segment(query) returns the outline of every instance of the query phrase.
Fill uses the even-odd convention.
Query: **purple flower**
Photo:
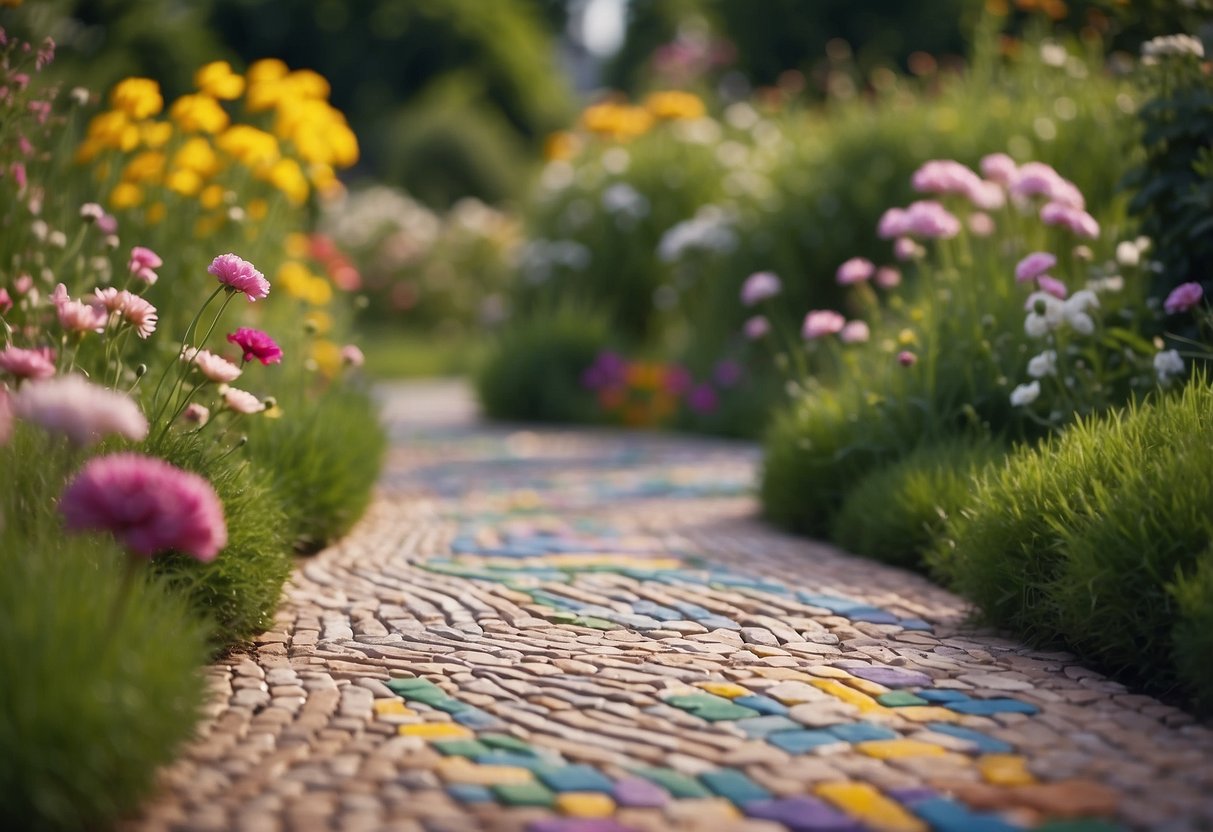
[[[1188,282],[1178,286],[1168,295],[1164,303],[1164,308],[1167,314],[1174,314],[1188,310],[1196,306],[1201,300],[1203,296],[1203,287],[1197,282]]]
[[[742,303],[746,306],[753,306],[762,301],[778,295],[781,290],[781,282],[777,275],[771,272],[757,272],[749,276],[742,285],[740,296]]]
[[[861,257],[854,257],[843,263],[836,272],[836,282],[840,285],[850,285],[866,281],[872,277],[875,271],[875,266],[871,261]]]
[[[1056,256],[1047,252],[1033,252],[1019,261],[1015,268],[1016,281],[1022,283],[1031,281],[1052,268],[1057,264]]]
[[[882,289],[891,289],[900,285],[902,278],[901,272],[896,268],[889,266],[884,266],[877,269],[874,279],[875,284]]]
[[[714,412],[719,406],[719,398],[715,390],[708,383],[701,383],[692,389],[687,400],[689,406],[695,413],[704,414]]]
[[[805,340],[813,340],[828,335],[835,334],[841,331],[846,322],[844,317],[838,312],[831,310],[812,310],[806,316],[802,330],[802,335]]]
[[[744,374],[743,368],[739,362],[730,359],[726,359],[718,363],[714,369],[713,378],[721,387],[728,388],[735,386],[742,378]]]
[[[250,263],[231,253],[216,256],[207,270],[218,279],[220,283],[235,291],[244,293],[251,303],[267,297],[271,286],[262,273]]]

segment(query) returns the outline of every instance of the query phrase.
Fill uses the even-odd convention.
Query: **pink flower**
[[[81,333],[89,331],[102,332],[108,322],[108,312],[101,303],[84,303],[83,301],[71,300],[63,283],[59,283],[52,294],[51,299],[56,308],[59,321],[66,331]]]
[[[762,301],[778,295],[781,290],[781,282],[777,275],[771,272],[757,272],[749,276],[743,284],[740,296],[742,303],[747,306],[752,306]]]
[[[1064,300],[1068,294],[1068,290],[1064,283],[1046,274],[1041,274],[1036,279],[1039,289],[1059,299]]]
[[[208,408],[198,403],[190,402],[182,413],[181,417],[185,422],[201,426],[206,424],[209,420],[210,412]]]
[[[19,194],[24,191],[28,183],[26,169],[23,163],[19,162],[13,162],[10,166],[10,173],[16,183]]]
[[[1041,220],[1047,225],[1064,227],[1079,237],[1090,239],[1097,239],[1100,234],[1100,227],[1098,223],[1090,214],[1083,210],[1060,202],[1052,201],[1041,207],[1040,214]]]
[[[1029,162],[1020,167],[1015,180],[1009,187],[1013,196],[1023,199],[1034,197],[1042,197],[1048,201],[1056,202],[1079,211],[1085,209],[1085,200],[1081,192],[1074,184],[1063,177],[1049,165],[1038,162]]]
[[[1174,314],[1192,309],[1200,302],[1203,296],[1203,288],[1199,283],[1189,282],[1180,285],[1170,292],[1164,303],[1164,309],[1167,314]]]
[[[1004,153],[995,153],[983,157],[980,163],[980,168],[983,176],[987,179],[1003,186],[1008,186],[1017,179],[1018,167],[1012,158]]]
[[[207,271],[218,278],[220,283],[235,291],[244,293],[251,303],[267,297],[271,286],[262,273],[251,264],[232,253],[217,256],[212,262]]]
[[[235,344],[243,350],[243,361],[247,362],[254,359],[258,360],[264,365],[281,363],[283,353],[281,349],[271,337],[263,331],[242,327],[227,335],[227,340],[231,343]]]
[[[967,195],[975,183],[980,181],[980,177],[964,165],[954,160],[932,160],[923,164],[913,175],[911,181],[913,187],[916,191],[944,195]]]
[[[116,313],[136,330],[138,336],[145,339],[155,330],[158,322],[158,314],[156,308],[147,300],[126,290],[118,290],[113,287],[97,288],[95,294],[99,302],[112,313]]]
[[[831,310],[812,310],[806,316],[802,330],[803,339],[810,340],[837,333],[843,328],[846,322],[844,317],[838,312]]]
[[[996,225],[992,217],[988,214],[982,211],[978,211],[973,213],[968,217],[967,222],[970,232],[976,237],[983,238],[991,236],[996,231]]]
[[[240,376],[242,372],[241,368],[210,351],[187,347],[181,355],[183,361],[196,365],[202,373],[209,381],[224,384],[233,380]]]
[[[839,333],[839,337],[842,342],[846,344],[864,343],[870,339],[870,330],[868,325],[863,320],[853,320],[846,323]]]
[[[134,554],[147,557],[170,551],[179,551],[204,562],[212,560],[227,543],[227,531],[221,501],[210,483],[202,476],[181,470],[162,460],[133,453],[117,453],[91,459],[63,491],[59,504],[68,531],[108,531]]]
[[[888,266],[882,266],[876,272],[874,279],[874,283],[879,287],[883,289],[891,289],[900,285],[902,278],[901,272],[896,268]]]
[[[840,285],[850,285],[866,281],[872,277],[875,271],[875,266],[871,261],[861,257],[854,257],[844,262],[838,269],[836,273],[836,282]]]
[[[27,274],[22,274],[14,280],[14,290],[20,295],[26,295],[33,287],[33,280],[31,276]]]
[[[4,314],[11,310],[13,306],[13,302],[7,288],[0,288],[0,314]]]
[[[254,414],[266,410],[266,405],[254,395],[246,391],[231,387],[225,384],[220,386],[219,393],[223,398],[225,406],[232,411],[243,414]]]
[[[10,398],[8,391],[4,388],[0,388],[0,446],[7,444],[11,436],[13,427],[13,416]]]
[[[148,423],[138,404],[130,396],[93,384],[77,373],[24,384],[13,398],[13,410],[18,417],[37,424],[50,432],[64,435],[76,446],[88,446],[109,435],[120,435],[135,441],[147,438]]]
[[[771,328],[768,319],[764,316],[759,315],[749,318],[744,325],[744,333],[746,338],[750,340],[758,340],[766,336],[770,332]]]
[[[1055,266],[1057,262],[1056,256],[1047,252],[1033,252],[1019,261],[1015,268],[1016,281],[1022,283],[1031,281]]]
[[[365,362],[365,357],[362,350],[357,346],[353,344],[347,344],[341,348],[341,355],[343,363],[349,366],[357,368],[363,366]]]
[[[878,236],[882,239],[905,238],[909,233],[908,217],[905,209],[894,207],[886,210],[879,221],[878,226]]]
[[[148,248],[136,245],[132,250],[128,262],[128,269],[131,275],[145,282],[149,285],[153,285],[158,279],[158,275],[154,270],[162,266],[164,262],[155,252]]]
[[[45,379],[55,375],[56,370],[52,353],[48,349],[32,350],[9,346],[0,352],[0,371],[24,379]]]
[[[924,255],[926,251],[917,243],[908,237],[901,236],[897,238],[894,244],[894,255],[896,259],[903,262],[916,259]]]
[[[105,214],[103,207],[99,204],[94,202],[89,202],[82,205],[79,212],[80,217],[87,223],[94,223],[101,219]]]
[[[1006,193],[998,183],[977,179],[967,192],[966,196],[975,207],[984,211],[998,210],[1006,204]]]
[[[914,365],[918,359],[916,354],[908,350],[904,350],[898,353],[897,360],[899,364],[904,367],[909,367]]]
[[[939,202],[925,200],[912,203],[907,209],[908,236],[932,239],[950,239],[958,235],[961,229],[960,221]]]

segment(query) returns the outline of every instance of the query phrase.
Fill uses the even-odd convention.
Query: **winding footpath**
[[[963,601],[916,576],[781,533],[757,521],[752,486],[760,455],[753,445],[581,429],[540,429],[477,425],[468,392],[456,383],[385,387],[382,400],[394,444],[375,505],[351,536],[298,566],[274,629],[257,640],[254,651],[211,667],[212,705],[196,742],[163,774],[161,791],[129,830],[526,830],[530,832],[887,830],[969,832],[1012,830],[1213,829],[1213,731],[1180,710],[1130,692],[1059,653],[1037,651],[966,625]]]

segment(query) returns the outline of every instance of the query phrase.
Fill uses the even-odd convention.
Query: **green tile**
[[[894,708],[901,707],[927,705],[929,704],[927,700],[908,691],[900,690],[896,690],[877,696],[877,702],[881,705]]]
[[[434,741],[430,744],[442,754],[448,756],[458,756],[472,758],[489,753],[489,747],[483,743],[476,740],[462,739],[464,740],[442,740]]]
[[[697,781],[669,768],[642,768],[635,771],[637,775],[664,788],[676,799],[713,797],[711,791]]]
[[[529,783],[497,785],[491,788],[499,801],[507,806],[526,807],[542,807],[547,808],[553,806],[555,801],[554,793],[539,782],[527,782]]]

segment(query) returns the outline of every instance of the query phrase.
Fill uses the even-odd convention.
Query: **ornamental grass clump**
[[[976,602],[982,616],[992,624],[1011,629],[1035,643],[1062,646],[1123,679],[1151,690],[1211,701],[1206,651],[1202,662],[1196,652],[1209,641],[1200,628],[1211,617],[1208,556],[1213,538],[1213,516],[1208,511],[1213,492],[1213,389],[1202,374],[1181,392],[1156,396],[1125,411],[1080,420],[1061,435],[1010,455],[1005,465],[988,469],[965,509],[951,517],[928,558],[929,565],[962,594]]]

